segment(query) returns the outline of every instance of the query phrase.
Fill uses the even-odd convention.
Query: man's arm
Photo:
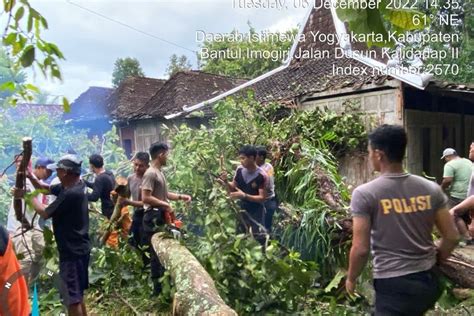
[[[28,172],[27,175],[27,177],[31,182],[35,189],[43,190],[45,192],[41,192],[46,195],[51,194],[50,189],[50,185],[47,184],[42,182],[38,179],[32,173]]]
[[[450,209],[449,212],[452,215],[456,214],[456,213],[465,209],[470,209],[474,208],[474,196],[470,196],[462,202]]]
[[[32,201],[33,208],[40,217],[44,219],[48,219],[50,217],[48,213],[46,211],[46,207],[35,198]]]
[[[346,289],[349,294],[353,294],[355,289],[355,284],[365,265],[369,256],[370,248],[370,233],[371,227],[370,218],[367,216],[353,216],[353,230],[352,245],[349,258],[349,268],[346,283]]]
[[[258,190],[259,194],[257,195],[251,195],[247,194],[240,190],[241,189],[236,188],[236,191],[230,193],[230,197],[234,199],[239,199],[249,201],[251,202],[262,203],[265,201],[266,197],[266,193],[264,188],[261,188]]]
[[[171,209],[171,208],[170,204],[157,198],[153,196],[151,190],[142,189],[142,199],[143,203],[149,205],[153,207],[161,207]]]
[[[455,226],[454,219],[448,211],[446,207],[436,211],[435,218],[435,226],[439,231],[441,235],[441,239],[439,244],[437,248],[438,252],[438,261],[442,261],[448,258],[453,250],[459,242],[460,236],[458,231]]]
[[[143,207],[144,204],[143,201],[136,201],[128,199],[123,199],[122,202],[122,206],[129,206],[136,207],[138,208]]]
[[[168,192],[167,195],[167,199],[175,201],[182,200],[186,202],[190,202],[192,198],[191,197],[190,195],[174,193],[172,192]]]
[[[453,177],[443,177],[442,183],[441,184],[441,188],[444,190],[442,191],[447,191],[451,185],[453,181]]]

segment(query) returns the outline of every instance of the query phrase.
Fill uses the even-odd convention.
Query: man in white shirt
[[[30,209],[23,199],[23,208],[25,211],[25,217],[31,225],[32,229],[25,231],[16,217],[12,198],[12,202],[10,206],[7,221],[7,229],[11,237],[15,250],[16,255],[19,259],[20,265],[28,283],[34,280],[38,275],[40,268],[40,262],[42,257],[42,253],[45,245],[43,235],[43,230],[39,222],[40,218],[33,209]],[[36,161],[33,173],[37,179],[44,181],[51,176],[52,171],[47,169],[47,165],[55,162],[51,159],[47,158],[40,158]],[[32,192],[35,190],[29,179],[26,179],[26,192]],[[46,204],[43,194],[39,194],[33,199],[42,204]],[[20,156],[16,158],[16,166],[18,167],[22,157]]]

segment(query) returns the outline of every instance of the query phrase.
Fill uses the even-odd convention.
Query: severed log
[[[168,237],[163,233],[157,233],[152,238],[152,242],[153,248],[165,268],[169,271],[176,286],[176,292],[174,296],[173,309],[173,315],[212,315],[233,316],[238,314],[228,306],[227,306],[218,293],[213,280],[190,251],[177,240]]]
[[[25,184],[26,182],[27,169],[32,155],[32,140],[29,136],[22,139],[23,145],[23,151],[22,158],[16,172],[16,177],[15,186],[17,189],[21,189],[25,190],[26,188]],[[25,217],[24,218],[23,199],[21,198],[14,198],[13,204],[15,215],[17,220],[22,223],[22,228],[27,230],[31,228],[31,225]]]
[[[467,246],[463,247],[457,247],[449,258],[440,266],[441,270],[446,277],[459,286],[465,288],[474,289],[474,246]],[[279,220],[275,222],[275,229],[277,232],[281,232],[288,226],[298,227],[300,225],[302,218],[302,213],[295,212],[290,205],[284,204],[279,206]],[[352,238],[352,219],[348,217],[336,220],[328,217],[328,224],[337,223],[339,228],[334,231],[332,242],[334,246],[340,245]]]
[[[474,289],[474,246],[466,246],[464,247],[459,247],[454,250],[451,256],[440,267],[442,272],[452,281],[456,284],[464,288]]]

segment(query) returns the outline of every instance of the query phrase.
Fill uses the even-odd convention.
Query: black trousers
[[[265,209],[263,204],[257,207],[243,207],[238,219],[237,226],[237,233],[239,234],[243,233],[252,235],[256,241],[263,245],[265,244],[266,236],[266,230],[264,226]]]
[[[374,286],[376,294],[375,303],[375,316],[401,316],[403,315],[410,316],[422,315],[428,310],[432,308],[441,295],[443,291],[439,281],[438,273],[434,267],[430,270],[414,273],[398,277],[383,279],[374,279]]]
[[[278,201],[276,197],[274,197],[269,199],[264,203],[265,209],[265,214],[264,225],[268,233],[272,232],[271,231],[273,218],[274,213],[278,207]]]
[[[158,232],[163,231],[164,225],[164,212],[159,209],[149,209],[144,213],[143,220],[143,229],[148,253],[150,258],[151,278],[156,279],[161,278],[164,274],[165,269],[160,262],[158,257],[152,247],[151,239],[154,234]]]
[[[132,221],[129,233],[129,239],[128,241],[130,245],[138,250],[141,254],[144,265],[146,267],[149,263],[149,255],[143,251],[143,248],[147,247],[148,243],[144,232],[143,225],[144,209],[136,209],[133,214]]]
[[[129,244],[135,247],[138,247],[143,245],[145,241],[144,234],[143,225],[144,209],[138,209],[136,210],[135,210],[132,217],[132,221],[129,233]]]

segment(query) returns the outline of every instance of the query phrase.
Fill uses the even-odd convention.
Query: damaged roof
[[[145,106],[146,102],[162,88],[166,81],[163,79],[159,79],[143,77],[129,77],[123,81],[107,99],[107,109],[111,116],[112,117],[119,120],[124,120],[132,118],[140,114],[139,110]]]
[[[100,119],[105,119],[109,117],[107,109],[107,99],[112,93],[114,89],[110,88],[102,87],[89,87],[86,91],[81,94],[71,105],[71,111],[67,113],[64,113],[64,119],[66,120],[71,119],[75,121],[90,121]]]
[[[289,66],[278,72],[255,83],[250,88],[255,90],[256,97],[260,102],[277,101],[283,101],[307,94],[345,88],[357,89],[366,84],[382,85],[390,77],[380,73],[372,71],[372,68],[352,58],[346,57],[340,57],[335,55],[336,48],[342,53],[337,42],[323,41],[314,40],[314,34],[335,35],[336,31],[333,18],[330,10],[325,8],[317,9],[313,8],[303,29],[304,41],[298,42]],[[351,43],[354,49],[368,52],[375,51],[374,55],[381,57],[380,50],[375,48],[369,49],[362,43]],[[335,74],[334,70],[338,67],[345,69],[366,69],[366,75],[356,75],[354,71],[342,74]],[[320,58],[302,58],[304,53],[317,54],[321,52],[327,52],[330,57]]]
[[[55,117],[59,118],[64,113],[62,105],[54,104],[48,104],[26,103],[20,103],[13,107],[7,107],[0,112],[4,112],[13,117],[19,118],[28,116],[32,114],[36,116],[45,114],[51,117]]]
[[[245,82],[247,80],[233,78],[225,76],[217,75],[195,70],[189,71],[180,71],[173,75],[146,103],[141,109],[137,110],[137,114],[134,118],[155,118],[164,116],[181,110],[183,106],[201,102],[218,95],[235,87]]]

